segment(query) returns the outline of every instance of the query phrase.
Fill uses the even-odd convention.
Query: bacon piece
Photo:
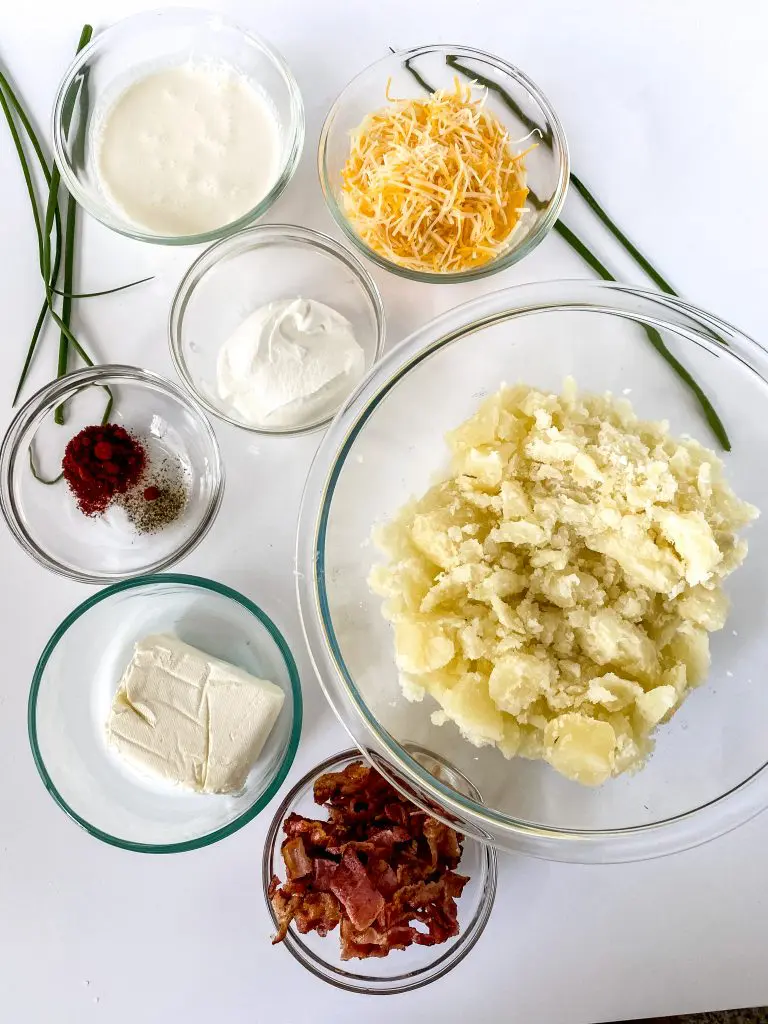
[[[340,864],[336,870],[330,884],[330,888],[343,906],[354,927],[358,930],[364,930],[373,923],[384,908],[385,902],[381,894],[373,887],[364,867],[356,853],[346,847]]]
[[[293,812],[284,822],[283,829],[287,837],[291,838],[302,836],[310,846],[326,848],[335,844],[337,839],[327,828],[328,823],[301,817]]]
[[[367,866],[367,872],[375,888],[388,900],[397,890],[399,886],[397,875],[388,862],[384,858],[377,857],[369,859]]]
[[[407,826],[409,822],[409,811],[407,805],[401,802],[394,802],[386,803],[384,810],[386,815],[391,821],[403,826]]]
[[[356,931],[349,919],[343,919],[341,926],[341,960],[366,959],[372,957],[385,957],[392,949],[406,949],[413,941],[413,929],[408,926],[397,925],[388,929],[372,926],[362,932]]]
[[[302,898],[301,894],[290,894],[282,890],[277,876],[273,876],[270,883],[268,894],[278,925],[278,931],[272,940],[272,944],[278,943],[284,939],[287,933],[289,926],[301,904]]]
[[[318,857],[314,860],[313,867],[313,888],[317,891],[323,892],[330,891],[330,883],[338,867],[338,862],[322,857]]]
[[[310,892],[301,898],[300,908],[295,912],[293,919],[299,932],[305,934],[311,931],[316,931],[322,938],[337,926],[342,919],[341,909],[336,898],[330,892]]]
[[[431,856],[431,863],[433,868],[437,866],[441,858],[448,867],[452,868],[457,866],[461,857],[461,850],[456,832],[452,829],[435,819],[427,817],[423,824],[423,834],[428,843]]]
[[[293,880],[307,876],[313,871],[313,862],[308,855],[304,843],[303,839],[300,835],[285,840],[281,846],[281,851],[289,879]]]

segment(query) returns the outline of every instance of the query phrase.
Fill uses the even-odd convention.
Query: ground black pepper
[[[179,459],[166,454],[157,459],[151,458],[146,472],[136,488],[124,497],[121,502],[130,521],[136,530],[142,534],[158,532],[178,519],[183,513],[189,499],[189,488],[187,476]]]

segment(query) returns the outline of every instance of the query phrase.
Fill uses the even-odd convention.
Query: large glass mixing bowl
[[[318,677],[333,708],[356,743],[394,783],[435,814],[459,823],[465,832],[502,848],[562,861],[603,862],[653,857],[696,845],[739,825],[768,806],[768,691],[762,674],[768,657],[768,515],[748,529],[750,551],[745,564],[726,581],[732,607],[725,629],[712,635],[712,667],[708,679],[658,731],[656,751],[642,770],[591,789],[565,779],[544,763],[504,758],[496,748],[470,746],[452,724],[435,726],[429,716],[438,706],[430,697],[413,704],[401,697],[390,625],[382,617],[380,599],[368,590],[367,575],[379,557],[370,539],[373,525],[391,517],[408,498],[423,493],[446,465],[445,433],[474,413],[481,399],[504,383],[522,382],[557,392],[569,374],[584,392],[627,394],[641,418],[669,421],[674,435],[689,434],[715,449],[718,445],[692,393],[650,343],[645,327],[656,328],[667,347],[710,396],[728,431],[733,451],[723,454],[727,477],[738,495],[768,512],[768,474],[761,470],[768,447],[768,352],[733,327],[680,300],[623,286],[575,282],[550,282],[509,288],[454,309],[416,332],[387,356],[348,401],[323,440],[308,478],[298,535],[297,582],[303,623]],[[455,791],[407,751],[414,743],[453,763],[482,794],[482,803]]]

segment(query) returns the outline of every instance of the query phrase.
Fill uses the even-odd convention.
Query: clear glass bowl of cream
[[[237,230],[264,214],[284,190],[298,164],[304,140],[304,110],[299,89],[283,58],[264,40],[215,13],[189,9],[164,9],[129,17],[98,34],[76,57],[60,84],[53,109],[52,134],[55,159],[66,187],[85,210],[111,229],[140,240],[172,245],[203,243]]]
[[[180,285],[172,304],[169,326],[172,359],[184,384],[208,411],[232,424],[258,433],[292,435],[308,432],[327,423],[355,390],[382,353],[385,334],[384,312],[378,289],[358,258],[328,236],[294,225],[258,225],[211,245],[191,266]]]

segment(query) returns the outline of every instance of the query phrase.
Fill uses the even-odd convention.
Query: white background
[[[503,857],[498,901],[484,936],[466,962],[434,986],[407,996],[367,999],[338,992],[311,977],[281,948],[272,949],[259,875],[262,843],[270,811],[233,837],[195,854],[144,857],[103,846],[69,822],[49,798],[36,774],[26,741],[26,696],[36,658],[55,625],[91,590],[39,570],[2,529],[0,539],[2,672],[0,688],[0,1020],[9,1024],[272,1022],[290,1024],[440,1020],[574,1024],[768,1002],[768,815],[699,850],[640,865],[585,868]],[[301,169],[269,218],[306,224],[334,233],[315,175],[315,150],[323,112],[353,74],[394,47],[447,40],[491,49],[523,68],[545,90],[564,122],[576,171],[681,292],[765,341],[768,337],[767,188],[768,63],[765,59],[766,17],[763,0],[458,0],[223,0],[212,4],[267,36],[286,57],[304,94],[309,123]],[[222,580],[259,602],[284,630],[302,670],[307,722],[291,780],[347,741],[323,701],[304,652],[293,594],[293,518],[316,439],[261,441],[217,423],[228,474],[224,504],[213,533],[179,568]],[[136,292],[79,303],[76,328],[100,360],[133,362],[172,375],[164,328],[172,290],[194,254],[131,243],[89,221],[83,231],[78,286],[87,291],[153,273],[156,281]],[[99,28],[143,6],[140,0],[1,0],[0,56],[46,135],[54,91],[86,19]],[[9,421],[11,392],[41,299],[31,217],[5,126],[0,123],[0,429]],[[551,236],[521,265],[481,286],[414,286],[374,270],[386,304],[391,343],[438,312],[485,289],[531,280],[586,274],[560,238]],[[596,228],[589,235],[620,276],[637,275]],[[56,343],[50,335],[34,370],[35,387],[54,374]],[[569,198],[565,219],[586,231],[589,222],[576,196]]]

